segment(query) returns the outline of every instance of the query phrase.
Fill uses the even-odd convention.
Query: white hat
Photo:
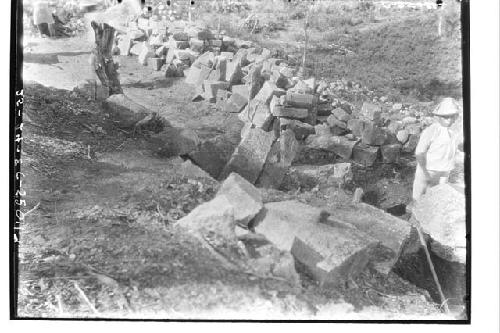
[[[454,115],[459,113],[460,108],[459,104],[452,98],[448,97],[442,100],[438,106],[434,109],[433,113],[434,115],[443,116]]]

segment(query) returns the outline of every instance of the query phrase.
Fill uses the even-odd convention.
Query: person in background
[[[449,173],[454,169],[457,156],[462,156],[458,149],[459,141],[455,132],[450,128],[458,116],[460,108],[457,102],[452,98],[444,98],[432,113],[437,120],[422,132],[417,146],[415,152],[417,164],[413,186],[413,200],[416,201],[425,193],[428,188],[439,184],[448,182]]]
[[[39,0],[34,3],[33,19],[34,23],[38,28],[40,33],[40,36],[47,35],[50,37],[55,37],[55,22],[50,9],[49,10],[49,5],[47,1],[43,0]]]

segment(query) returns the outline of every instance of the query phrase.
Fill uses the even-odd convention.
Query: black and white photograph
[[[487,195],[476,188],[471,192],[469,0],[13,0],[11,68],[11,141],[10,301],[11,319],[290,322],[387,322],[471,324],[472,279],[482,278],[471,273],[471,242],[482,243],[471,234],[471,224],[499,223],[471,219],[471,197]]]

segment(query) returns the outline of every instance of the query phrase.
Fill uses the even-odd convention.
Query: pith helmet
[[[445,116],[454,115],[459,113],[460,107],[458,103],[452,98],[447,97],[443,99],[438,106],[434,109],[433,114],[439,116]]]

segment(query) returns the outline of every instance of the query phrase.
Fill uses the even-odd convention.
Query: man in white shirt
[[[436,122],[424,130],[421,135],[415,153],[417,162],[417,166],[413,186],[413,200],[416,201],[426,192],[427,188],[434,186],[441,183],[447,183],[450,171],[454,169],[458,145],[457,134],[452,131],[450,127],[457,118],[459,111],[459,104],[452,98],[444,98],[432,113],[436,116]]]
[[[54,24],[55,24],[48,2],[43,0],[39,0],[34,3],[34,7],[33,18],[34,23],[38,28],[41,36],[48,33],[49,37],[55,37],[55,28]]]

